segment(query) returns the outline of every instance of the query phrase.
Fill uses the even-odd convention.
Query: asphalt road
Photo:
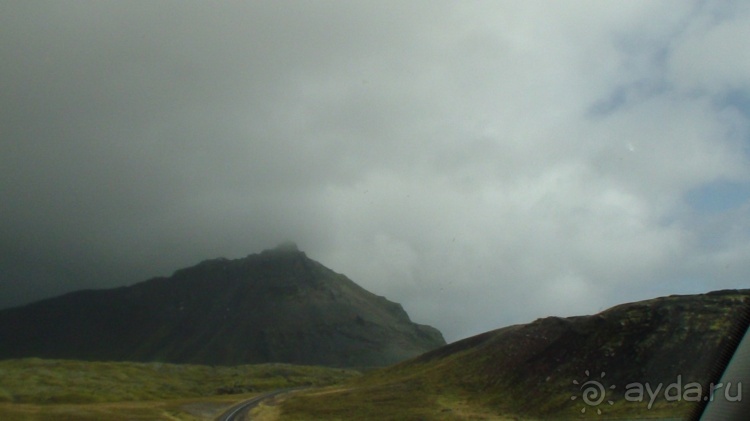
[[[285,393],[296,390],[300,388],[289,388],[287,389],[281,389],[266,393],[241,402],[233,406],[219,416],[216,420],[219,421],[243,421],[248,412],[264,400]]]

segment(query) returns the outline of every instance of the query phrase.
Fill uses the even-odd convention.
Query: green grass
[[[0,419],[19,421],[56,421],[60,420],[93,421],[150,420],[161,420],[202,421],[212,420],[232,404],[251,395],[226,395],[220,397],[166,400],[160,401],[122,402],[87,404],[0,404]]]
[[[482,369],[488,364],[470,350],[424,363],[410,362],[370,372],[332,387],[303,391],[282,399],[272,410],[278,415],[274,419],[298,421],[309,420],[518,420],[632,419],[667,418],[684,415],[693,405],[687,402],[658,402],[650,410],[646,402],[627,402],[621,397],[614,399],[614,405],[601,404],[602,415],[597,415],[595,406],[582,415],[582,401],[571,401],[570,379],[552,379],[533,390],[497,379]],[[263,416],[262,406],[257,415]]]
[[[489,406],[474,394],[441,380],[436,374],[435,367],[406,368],[401,366],[396,366],[371,372],[361,377],[351,379],[337,386],[300,392],[283,399],[278,406],[279,419],[296,421],[307,420],[445,420],[522,420],[527,418],[503,416],[504,412]]]
[[[0,361],[0,419],[27,420],[117,420],[127,413],[128,419],[197,420],[210,419],[224,408],[244,397],[274,389],[302,386],[323,386],[337,383],[361,375],[353,370],[283,364],[244,365],[232,367],[149,363],[109,362],[87,362],[67,360],[47,360],[32,358]]]

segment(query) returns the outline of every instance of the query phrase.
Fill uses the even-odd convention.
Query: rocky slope
[[[293,245],[286,245],[238,260],[217,259],[205,261],[193,267],[177,271],[170,277],[152,279],[132,286],[106,290],[85,290],[15,308],[0,311],[0,358],[34,357],[103,360],[156,361],[231,365],[243,363],[278,362],[335,366],[381,366],[404,360],[446,344],[440,332],[431,327],[412,323],[401,305],[366,291],[347,278],[310,259]]]
[[[405,362],[367,375],[341,392],[291,399],[280,407],[292,418],[309,419],[336,418],[350,411],[369,411],[357,415],[363,417],[413,416],[420,419],[463,419],[466,413],[480,418],[503,416],[539,419],[601,419],[682,418],[693,410],[708,392],[715,365],[746,330],[750,311],[750,290],[730,290],[697,295],[671,296],[617,306],[596,315],[565,318],[549,317],[526,324],[506,327],[450,344]],[[398,412],[386,413],[388,408],[366,406],[373,396],[377,396]],[[728,393],[735,398],[739,390],[735,385]]]

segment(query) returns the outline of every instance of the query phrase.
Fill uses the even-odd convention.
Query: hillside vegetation
[[[742,290],[687,296],[672,296],[617,306],[597,315],[566,318],[549,317],[527,324],[506,327],[451,344],[409,361],[352,379],[345,384],[321,390],[308,390],[286,398],[271,411],[281,420],[357,420],[562,419],[614,419],[682,418],[695,409],[697,402],[708,393],[714,363],[725,350],[745,332],[737,326],[746,326],[750,291]],[[595,381],[602,386],[602,400],[596,405],[588,405],[582,400],[586,381]],[[638,400],[636,384],[662,387],[652,401],[646,393]],[[668,399],[664,393],[667,387],[680,382],[679,399]],[[703,395],[684,394],[687,384],[701,388]]]
[[[246,365],[231,367],[153,363],[89,362],[65,360],[46,360],[33,358],[0,361],[0,420],[103,419],[121,419],[125,413],[132,419],[173,419],[200,420],[251,394],[282,388],[329,385],[358,376],[359,372],[353,370],[283,364]]]

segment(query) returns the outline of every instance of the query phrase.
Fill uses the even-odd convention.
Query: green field
[[[104,362],[88,362],[65,360],[32,359],[0,360],[0,419],[17,420],[122,420],[124,415],[133,420],[209,420],[235,402],[258,393],[274,389],[302,386],[321,386],[335,384],[360,375],[357,371],[352,370],[278,364],[247,365],[230,367],[152,363]]]

